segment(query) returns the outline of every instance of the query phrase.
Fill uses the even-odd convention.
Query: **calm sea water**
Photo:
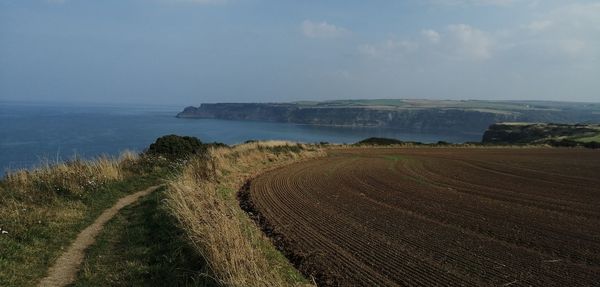
[[[481,135],[453,135],[410,133],[387,129],[328,127],[322,127],[281,123],[249,122],[203,119],[179,119],[174,117],[183,107],[130,107],[53,105],[41,105],[10,103],[0,103],[0,173],[10,169],[35,167],[42,159],[57,160],[66,160],[76,154],[84,158],[88,158],[103,154],[114,155],[125,149],[141,151],[161,135],[172,134],[195,136],[206,142],[218,141],[231,145],[253,139],[259,140],[278,139],[306,142],[352,143],[371,136],[386,137],[425,142],[436,142],[440,140],[452,142],[478,141]]]

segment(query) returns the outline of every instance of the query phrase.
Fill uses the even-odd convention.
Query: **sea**
[[[353,143],[369,137],[381,137],[394,138],[409,141],[418,141],[427,143],[441,141],[457,143],[480,140],[481,135],[471,134],[435,134],[376,128],[331,127],[280,123],[207,119],[190,119],[176,118],[176,114],[184,108],[180,106],[104,105],[76,104],[52,104],[8,102],[0,102],[0,172],[4,173],[11,170],[32,168],[45,161],[58,162],[71,159],[75,156],[86,159],[104,155],[114,156],[125,150],[141,152],[162,135],[172,134],[194,136],[205,142],[220,142],[228,144],[236,144],[251,140],[287,140],[308,143],[326,142],[333,143]]]

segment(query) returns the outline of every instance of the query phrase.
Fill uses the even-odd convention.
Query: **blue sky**
[[[305,1],[226,0],[0,0],[0,100],[37,101],[57,101],[194,105],[204,102],[250,102],[368,98],[396,98],[600,101],[600,1],[509,0]]]

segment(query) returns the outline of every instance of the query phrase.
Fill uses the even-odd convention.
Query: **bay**
[[[75,155],[86,159],[100,155],[117,155],[124,150],[142,151],[158,137],[167,134],[195,136],[206,142],[222,142],[228,144],[235,144],[250,140],[287,140],[310,143],[319,142],[342,143],[352,143],[368,137],[382,137],[395,138],[408,141],[432,142],[443,141],[458,143],[468,141],[479,141],[482,135],[466,134],[436,134],[400,131],[389,129],[315,126],[283,123],[220,120],[210,119],[181,119],[174,116],[183,108],[179,106],[123,106],[59,104],[36,104],[5,102],[0,102],[0,171],[4,171],[32,167],[44,160],[57,161],[67,160]]]

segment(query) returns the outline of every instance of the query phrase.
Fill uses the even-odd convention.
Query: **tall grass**
[[[168,203],[176,217],[183,226],[192,244],[207,261],[212,272],[218,281],[227,286],[288,286],[308,283],[299,281],[291,282],[283,269],[291,267],[275,263],[261,245],[269,241],[249,219],[240,208],[235,197],[235,193],[247,179],[267,169],[324,154],[321,150],[307,146],[294,144],[287,142],[253,142],[229,148],[217,148],[209,150],[208,155],[192,159],[184,169],[180,177],[169,183]]]
[[[127,167],[132,165],[138,160],[138,155],[130,151],[125,151],[117,158],[113,158],[106,156],[102,156],[92,160],[82,160],[78,158],[65,162],[52,163],[48,160],[43,161],[41,165],[31,170],[20,170],[8,172],[4,180],[5,188],[21,196],[25,196],[33,200],[39,199],[46,200],[57,195],[72,195],[79,196],[84,192],[93,190],[106,183],[123,179]]]
[[[77,234],[97,217],[104,209],[112,205],[120,197],[155,184],[159,180],[157,174],[141,173],[133,170],[139,169],[140,163],[137,155],[131,152],[125,152],[118,157],[100,157],[90,161],[75,158],[67,162],[54,163],[47,161],[33,169],[8,172],[0,182],[0,227],[4,232],[0,236],[0,286],[34,286],[62,251]]]

